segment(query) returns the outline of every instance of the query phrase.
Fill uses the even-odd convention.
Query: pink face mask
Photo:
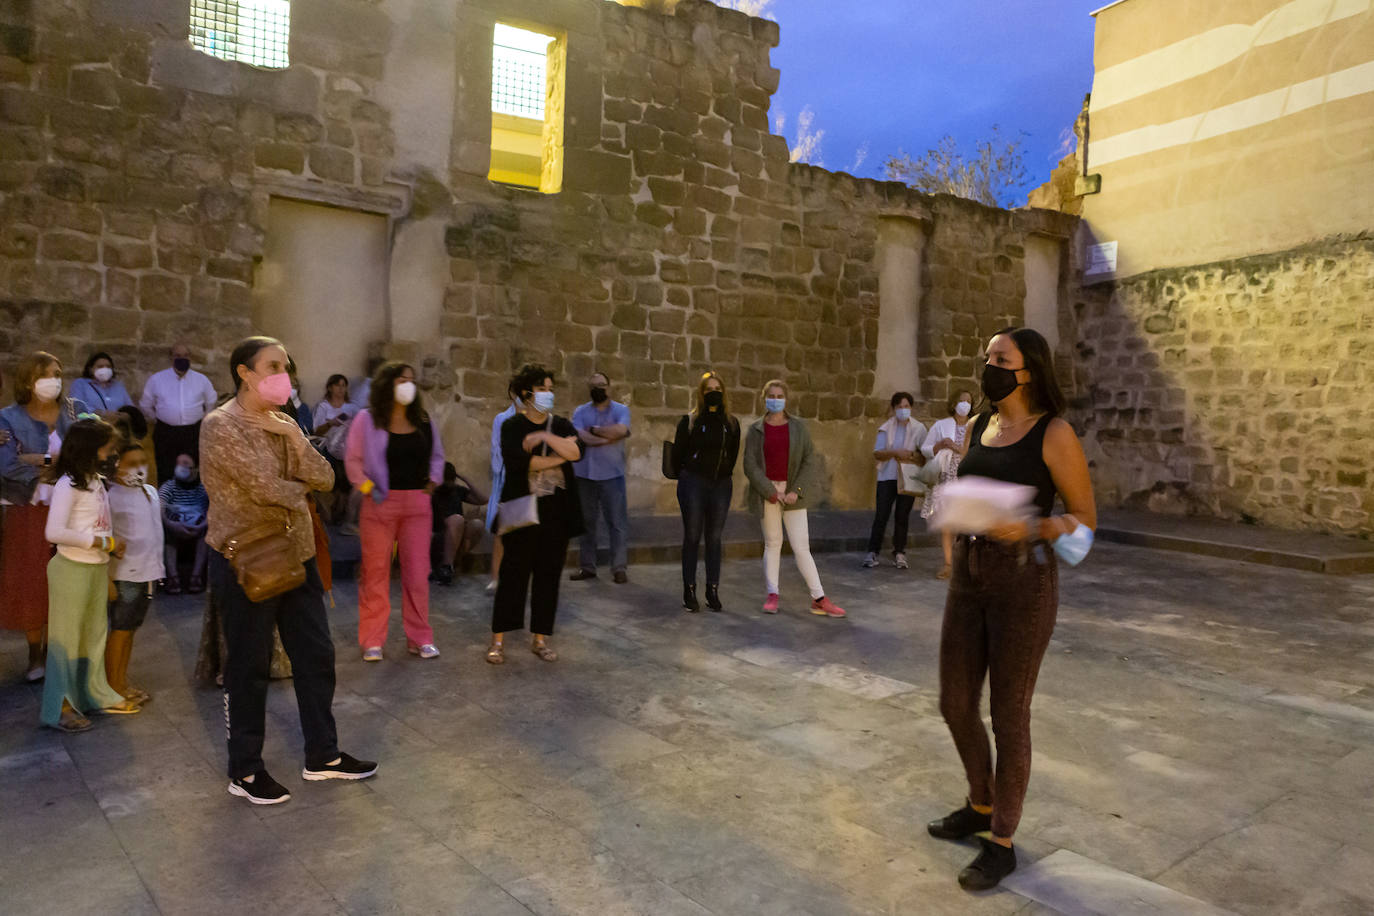
[[[290,399],[292,386],[289,374],[285,373],[279,373],[262,379],[258,384],[256,389],[259,396],[268,403],[277,406],[283,405]]]

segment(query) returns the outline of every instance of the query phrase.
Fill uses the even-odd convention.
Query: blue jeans
[[[695,585],[700,541],[704,532],[706,544],[706,585],[719,585],[722,559],[722,535],[732,499],[733,481],[729,477],[716,481],[712,481],[691,471],[683,470],[677,483],[677,494],[683,517],[684,540],[682,550],[682,572],[685,585]]]
[[[609,535],[612,570],[617,573],[627,568],[627,533],[628,529],[626,481],[624,476],[600,481],[578,478],[577,485],[584,522],[584,532],[580,540],[580,568],[587,571],[595,571],[597,564],[596,544],[600,518],[604,518]]]

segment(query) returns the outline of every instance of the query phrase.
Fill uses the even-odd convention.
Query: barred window
[[[495,113],[539,120],[544,119],[547,88],[547,48],[554,39],[550,36],[498,23],[495,27],[493,53],[493,86],[492,109]]]
[[[194,47],[213,56],[267,68],[286,68],[289,64],[288,46],[289,42],[290,0],[191,0],[190,33]]]

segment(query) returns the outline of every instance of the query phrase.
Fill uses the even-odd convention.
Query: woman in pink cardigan
[[[382,660],[390,613],[389,588],[393,545],[398,551],[402,570],[403,624],[410,653],[427,659],[439,656],[429,621],[429,552],[432,523],[431,492],[441,482],[445,457],[438,429],[421,405],[413,367],[397,362],[381,365],[371,383],[368,409],[361,411],[349,427],[345,463],[348,480],[365,496],[360,522],[362,556],[359,595],[359,642],[365,661],[378,662]]]

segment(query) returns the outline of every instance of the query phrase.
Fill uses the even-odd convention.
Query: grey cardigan
[[[787,493],[797,493],[798,501],[790,506],[783,506],[784,510],[806,509],[813,484],[812,476],[815,468],[813,443],[804,422],[789,415],[787,424],[789,429],[789,451]],[[764,417],[749,425],[746,436],[743,467],[749,483],[748,506],[753,515],[762,517],[764,503],[775,490],[766,474],[763,451],[764,445]]]

